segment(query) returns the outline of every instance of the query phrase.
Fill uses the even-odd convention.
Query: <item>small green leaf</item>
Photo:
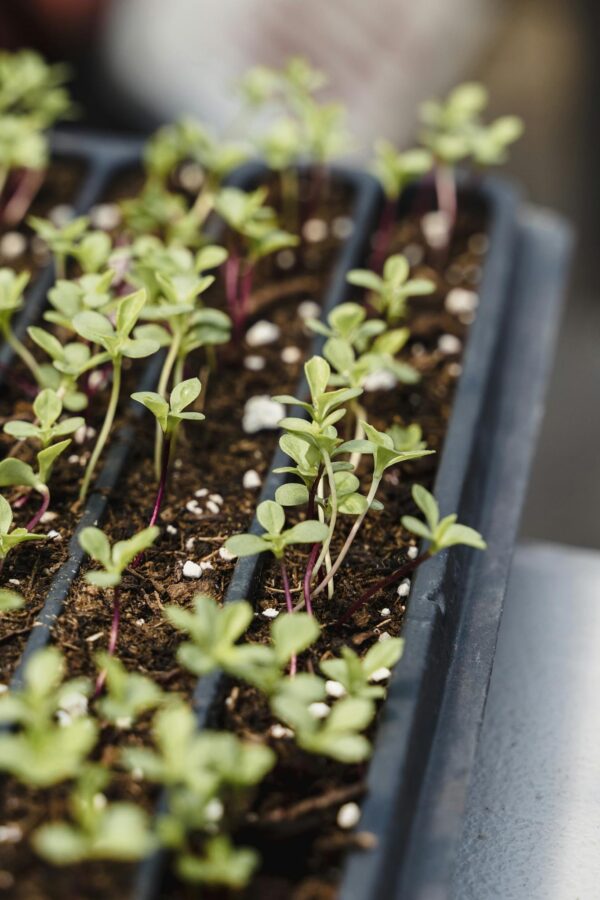
[[[266,500],[258,505],[256,514],[259,522],[268,534],[278,535],[282,532],[285,522],[285,514],[283,509],[280,504],[270,500]]]

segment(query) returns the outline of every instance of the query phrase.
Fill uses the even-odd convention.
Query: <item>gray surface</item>
[[[548,544],[533,544],[520,547],[516,553],[502,624],[454,883],[451,900],[596,900],[600,895],[600,662],[600,553]]]

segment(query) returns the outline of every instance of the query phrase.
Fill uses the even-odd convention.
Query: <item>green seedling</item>
[[[33,356],[13,331],[12,322],[14,315],[22,310],[24,305],[24,292],[30,278],[29,273],[23,272],[19,274],[8,268],[0,268],[0,334],[29,370],[37,383],[42,384],[42,378],[38,364]]]
[[[199,676],[218,670],[250,683],[269,696],[277,689],[290,662],[317,640],[320,630],[314,618],[305,613],[281,614],[271,624],[269,645],[262,644],[238,643],[248,629],[253,617],[252,607],[246,601],[239,601],[219,607],[210,596],[199,594],[194,599],[194,612],[175,606],[165,607],[165,614],[170,624],[191,638],[179,647],[177,654],[178,661],[188,670]]]
[[[470,157],[479,165],[490,165],[505,161],[508,146],[520,137],[523,131],[522,121],[517,116],[504,116],[487,125],[482,122],[482,115],[488,105],[489,97],[485,86],[474,82],[467,82],[453,89],[444,101],[428,100],[420,106],[420,118],[422,126],[421,141],[432,153],[435,160],[438,207],[444,214],[450,232],[455,222],[457,205],[455,167],[458,162]]]
[[[347,279],[350,284],[364,288],[370,292],[369,300],[374,309],[383,316],[390,326],[407,317],[407,302],[408,298],[429,295],[435,292],[435,283],[428,278],[411,278],[409,261],[400,253],[389,257],[385,262],[381,276],[370,270],[355,269],[348,273]]]
[[[242,888],[256,867],[258,859],[253,851],[232,847],[227,836],[215,834],[223,827],[222,819],[225,813],[224,801],[228,796],[239,804],[245,793],[261,781],[275,763],[275,755],[268,747],[241,741],[232,734],[206,731],[199,734],[192,709],[179,701],[156,713],[153,723],[154,750],[131,747],[122,752],[123,763],[128,768],[143,772],[145,778],[167,788],[167,809],[159,818],[157,826],[160,842],[176,855],[176,870],[184,880]],[[194,838],[205,836],[202,856],[193,850]]]
[[[0,697],[0,722],[15,727],[16,731],[3,731],[0,735],[0,768],[30,787],[45,788],[77,776],[96,741],[98,727],[85,712],[90,686],[87,680],[80,678],[64,682],[65,664],[59,649],[51,647],[37,651],[26,664],[22,689],[9,691]]]
[[[320,664],[320,669],[327,678],[334,681],[343,688],[344,694],[352,698],[372,700],[381,699],[385,696],[386,691],[384,686],[372,683],[380,673],[386,675],[385,670],[391,670],[401,657],[404,645],[403,638],[389,638],[385,641],[375,643],[362,658],[353,650],[345,645],[341,650],[341,657],[323,660]]]
[[[79,342],[71,342],[63,345],[55,336],[37,326],[28,327],[28,337],[51,358],[53,364],[44,364],[40,366],[41,380],[43,385],[55,391],[62,400],[65,408],[72,412],[82,411],[88,405],[87,395],[78,389],[78,380],[85,373],[100,369],[111,357],[105,352],[93,354],[89,346]]]
[[[204,415],[198,412],[185,410],[196,401],[201,392],[201,384],[198,378],[191,378],[176,385],[171,392],[169,401],[165,400],[159,393],[151,392],[137,392],[131,395],[132,399],[144,405],[154,416],[163,437],[160,472],[158,489],[149,525],[154,526],[158,519],[166,488],[171,454],[171,448],[176,436],[177,431],[182,421],[201,421],[205,419]]]
[[[146,294],[143,289],[125,297],[118,302],[114,326],[109,318],[95,311],[89,311],[77,314],[73,321],[74,328],[78,335],[104,349],[112,366],[112,389],[104,420],[88,463],[79,494],[80,502],[85,499],[97,464],[110,433],[117,409],[121,386],[122,362],[124,357],[135,359],[146,357],[156,352],[159,348],[158,343],[150,339],[132,338],[131,334],[146,302]]]
[[[13,520],[13,513],[10,505],[4,497],[0,494],[0,569],[9,552],[15,547],[22,543],[30,541],[46,539],[46,535],[31,533],[25,528],[11,528]],[[7,598],[7,602],[10,602],[10,598]]]
[[[86,861],[109,860],[128,862],[143,858],[156,847],[156,840],[152,834],[150,818],[147,812],[132,802],[107,802],[104,792],[110,781],[109,771],[96,764],[87,764],[82,768],[69,798],[69,809],[71,821],[50,822],[39,827],[31,837],[35,851],[52,865],[65,866]]]
[[[115,273],[110,269],[101,274],[87,274],[71,281],[59,279],[48,293],[48,299],[52,308],[44,314],[44,319],[68,331],[73,332],[73,320],[76,315],[89,310],[108,313],[114,305],[114,292],[111,288]]]
[[[108,655],[113,656],[117,645],[120,619],[120,585],[124,571],[137,557],[151,546],[158,537],[159,529],[155,526],[144,529],[128,539],[119,541],[112,546],[106,536],[99,528],[91,526],[83,529],[80,533],[78,539],[83,550],[95,561],[101,564],[101,569],[87,572],[84,577],[87,583],[103,589],[112,589],[112,619],[108,647]],[[102,670],[96,682],[95,696],[100,696],[106,677],[106,670]]]
[[[24,530],[32,533],[49,507],[51,496],[48,484],[55,463],[60,455],[67,449],[71,442],[70,440],[64,440],[46,447],[37,453],[37,469],[15,457],[9,457],[0,462],[0,487],[19,486],[30,488],[41,496],[40,506]]]
[[[162,691],[152,679],[136,672],[128,672],[123,664],[116,658],[105,652],[99,652],[95,658],[100,672],[105,672],[105,694],[98,700],[97,707],[102,717],[119,728],[129,728],[145,713],[161,705],[164,698]]]
[[[457,523],[455,513],[440,519],[439,507],[433,495],[421,485],[414,485],[412,489],[412,497],[415,504],[425,516],[425,522],[413,516],[402,516],[402,523],[405,529],[429,543],[416,557],[370,587],[353,603],[340,619],[338,625],[348,621],[352,615],[381,590],[408,577],[423,563],[443,550],[456,545],[462,545],[483,551],[487,546],[481,535],[474,529]]]
[[[7,422],[4,426],[3,431],[20,441],[33,439],[39,442],[42,448],[46,448],[61,438],[72,434],[86,422],[82,417],[70,417],[59,421],[63,408],[63,403],[58,393],[50,389],[44,389],[36,396],[32,407],[35,418],[34,422],[16,420]]]
[[[285,530],[285,513],[283,507],[277,502],[268,500],[260,503],[257,509],[257,518],[265,533],[259,535],[250,533],[233,536],[227,540],[225,547],[236,556],[250,556],[267,551],[271,551],[280,564],[280,569],[288,613],[292,613],[294,608],[284,555],[286,548],[298,544],[319,545],[329,537],[329,530],[326,523],[312,519],[303,521]],[[296,657],[291,660],[291,673],[296,671]]]
[[[235,334],[240,338],[245,326],[255,267],[260,260],[283,249],[295,246],[300,242],[296,236],[279,228],[274,210],[265,204],[268,189],[264,188],[248,193],[236,188],[230,187],[221,189],[215,200],[215,209],[236,235],[241,246],[230,252],[225,268],[225,283],[227,300]]]
[[[321,713],[326,697],[326,688],[324,680],[315,675],[301,673],[294,678],[285,680],[271,701],[271,707],[274,714],[293,729],[297,745],[309,753],[330,757],[342,763],[358,763],[369,757],[371,750],[370,741],[361,733],[370,725],[375,713],[375,704],[369,699],[349,697],[337,701],[323,718]]]
[[[3,201],[2,221],[10,227],[21,222],[43,180],[43,174],[48,164],[49,156],[48,140],[44,132],[58,119],[71,112],[71,103],[64,85],[69,71],[62,65],[47,65],[40,55],[31,50],[22,50],[15,53],[0,51],[0,115],[2,119],[2,129],[0,135],[0,195]]]
[[[89,218],[85,216],[78,217],[69,221],[63,225],[56,225],[49,220],[33,216],[28,217],[28,223],[42,240],[46,243],[54,257],[56,274],[57,279],[66,279],[66,273],[67,259],[74,256],[74,251],[86,233],[89,225]]]
[[[427,449],[427,443],[423,439],[423,434],[421,426],[417,423],[412,423],[406,426],[394,424],[387,429],[386,434],[391,438],[395,450],[403,452],[405,451],[422,450]]]

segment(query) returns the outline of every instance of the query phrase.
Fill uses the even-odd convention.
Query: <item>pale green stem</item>
[[[161,397],[166,398],[167,390],[170,377],[173,367],[177,359],[182,339],[180,333],[175,333],[168,353],[162,368],[159,380],[157,391]],[[163,436],[161,429],[157,421],[155,438],[154,467],[157,480],[160,480]]]
[[[193,205],[192,210],[196,217],[197,217],[199,226],[203,225],[207,218],[214,208],[214,202],[215,196],[213,191],[205,188],[199,192]]]
[[[331,569],[312,593],[313,597],[317,596],[331,581],[335,575],[346,556],[376,495],[382,476],[374,477],[367,498],[367,502],[364,511],[357,517],[351,530],[342,548]]]
[[[353,406],[353,410],[355,417],[355,425],[354,440],[362,440],[365,436],[364,430],[361,424],[361,419],[366,417],[364,409],[356,402]],[[351,454],[350,458],[350,462],[354,469],[358,466],[361,455],[360,451],[356,451]]]
[[[42,382],[42,377],[39,365],[31,353],[21,341],[16,336],[9,325],[5,330],[5,337],[7,342],[31,372],[37,383],[41,386]]]
[[[335,528],[337,519],[337,495],[335,485],[334,474],[331,459],[327,452],[323,452],[323,460],[328,479],[330,492],[331,512],[329,527],[329,533],[323,544],[319,557],[315,565],[314,571],[317,573],[325,560],[328,573],[330,570],[331,562],[331,558],[329,554],[329,548]],[[334,589],[332,585],[331,591]],[[327,558],[329,562],[327,565]]]
[[[80,501],[84,500],[86,496],[97,464],[101,454],[110,434],[116,413],[119,399],[121,385],[122,363],[122,358],[118,356],[113,359],[112,387],[111,393],[102,428],[99,434],[87,467],[81,487],[79,497]]]

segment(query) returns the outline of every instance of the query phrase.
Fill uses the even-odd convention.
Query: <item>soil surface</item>
[[[246,529],[252,520],[259,490],[243,488],[243,474],[253,469],[262,481],[268,474],[279,434],[271,429],[248,435],[241,426],[246,401],[252,396],[294,392],[312,338],[298,309],[305,300],[322,302],[341,239],[332,234],[349,215],[350,198],[340,190],[335,194],[323,239],[261,267],[256,279],[250,323],[266,317],[280,328],[280,338],[262,347],[232,346],[219,350],[217,372],[211,372],[201,351],[191,358],[186,376],[198,374],[204,384],[200,400],[207,420],[186,427],[178,442],[161,519],[163,532],[137,569],[128,571],[123,584],[119,657],[129,669],[149,674],[165,689],[190,697],[195,681],[178,666],[174,655],[182,638],[162,618],[164,604],[188,606],[199,589],[222,600],[235,565],[218,553],[227,536]],[[407,600],[389,587],[340,628],[336,618],[371,584],[403,564],[413,542],[400,525],[401,514],[414,511],[409,492],[414,482],[432,487],[461,369],[462,350],[473,315],[448,313],[444,300],[455,286],[477,292],[486,247],[484,210],[474,197],[467,197],[448,253],[430,250],[423,238],[420,213],[408,211],[395,227],[389,252],[405,252],[413,263],[413,274],[435,279],[436,294],[410,302],[411,339],[400,355],[422,374],[418,384],[368,392],[361,399],[370,420],[378,429],[417,421],[434,456],[388,471],[378,494],[385,510],[368,516],[337,579],[334,600],[319,596],[314,610],[324,629],[320,642],[299,660],[302,667],[314,666],[347,643],[362,654],[383,634],[400,634]],[[335,822],[341,804],[362,797],[367,766],[348,766],[304,754],[289,740],[272,737],[270,709],[254,690],[240,684],[225,685],[227,701],[214,711],[215,724],[243,737],[267,743],[277,751],[279,761],[237,823],[237,840],[258,847],[264,864],[245,896],[267,900],[325,900],[334,897],[344,853],[351,846],[368,843],[368,836],[341,830]],[[61,870],[47,868],[30,851],[26,836],[42,821],[65,816],[65,789],[31,792],[6,778],[0,787],[0,820],[22,829],[22,841],[0,844],[0,891],[18,900],[126,898],[130,890],[131,866],[93,864]],[[58,515],[48,527],[58,530],[61,538],[21,549],[5,566],[5,578],[17,580],[28,601],[25,610],[0,619],[0,680],[9,680],[54,573],[66,557],[66,546],[77,520],[77,481],[90,446],[89,438],[57,464],[51,510]],[[94,676],[94,653],[106,646],[111,616],[110,599],[78,577],[52,635],[67,657],[69,674]],[[111,501],[104,527],[112,542],[147,526],[154,499],[152,419],[148,414],[139,421],[127,468]],[[268,607],[285,608],[278,567],[267,563],[255,598],[256,615],[248,636],[251,641],[267,641],[269,621],[261,612]],[[107,764],[114,764],[120,747],[150,741],[148,717],[126,732],[104,727],[97,755]],[[108,798],[133,799],[150,810],[156,799],[153,787],[116,769]],[[0,422],[31,410],[16,387],[0,400]],[[292,553],[288,565],[294,596],[299,597],[306,552]],[[176,899],[196,896],[193,889],[169,881],[160,896]],[[134,184],[129,176],[114,184],[109,199],[130,195]],[[200,580],[183,578],[185,561],[206,564]],[[220,281],[205,296],[206,305],[224,306]],[[127,372],[124,398],[134,389],[141,369],[138,363]],[[103,410],[101,395],[90,406],[89,425],[96,428]],[[349,518],[340,530],[334,551],[340,547],[352,522]],[[365,492],[369,483],[368,460],[361,471]],[[129,418],[123,404],[121,422]]]

